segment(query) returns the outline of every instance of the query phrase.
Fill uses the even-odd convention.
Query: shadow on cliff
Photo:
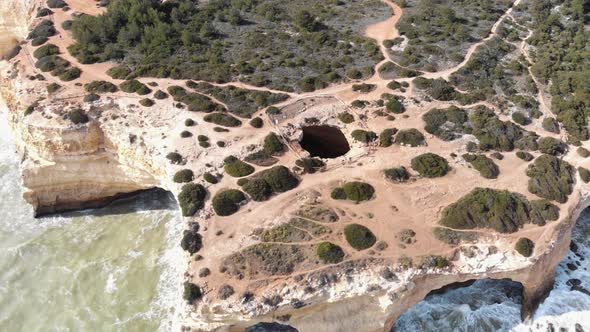
[[[138,212],[145,211],[174,210],[178,209],[177,203],[173,195],[168,191],[158,188],[146,190],[122,195],[101,203],[94,207],[78,210],[55,213],[48,213],[41,217],[61,216],[66,217],[93,216],[98,216],[121,215]]]

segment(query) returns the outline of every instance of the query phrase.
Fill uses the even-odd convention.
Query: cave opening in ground
[[[336,158],[346,154],[351,149],[345,136],[337,127],[327,126],[307,126],[302,128],[303,133],[303,137],[300,144],[303,149],[309,152],[312,157],[329,158]]]

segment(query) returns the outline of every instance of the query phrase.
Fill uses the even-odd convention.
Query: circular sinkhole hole
[[[330,158],[336,158],[346,154],[351,149],[344,134],[336,127],[321,125],[316,126],[307,126],[302,128],[303,134],[302,140],[300,142],[301,147],[305,150],[310,153],[311,157]]]

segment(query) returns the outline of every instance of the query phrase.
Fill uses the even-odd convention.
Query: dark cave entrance
[[[336,158],[346,154],[351,149],[345,136],[337,127],[327,126],[307,126],[302,128],[303,132],[303,137],[300,144],[303,149],[309,152],[312,157],[329,158]]]

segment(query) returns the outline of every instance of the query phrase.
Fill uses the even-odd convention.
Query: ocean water
[[[590,210],[586,209],[581,215],[572,234],[573,240],[577,247],[569,251],[566,257],[557,268],[555,287],[539,307],[531,321],[521,322],[521,307],[520,284],[504,280],[480,280],[467,287],[448,290],[441,294],[432,294],[399,317],[394,328],[397,332],[415,331],[432,332],[482,332],[503,331],[526,332],[537,331],[541,332],[552,331],[551,327],[556,331],[570,332],[590,331],[590,291],[590,279]],[[582,287],[577,290],[570,287],[577,283]]]
[[[174,325],[174,311],[179,294],[183,262],[181,250],[177,242],[182,227],[173,198],[166,194],[153,192],[145,193],[134,199],[115,203],[106,208],[35,219],[31,207],[23,201],[19,175],[19,164],[4,112],[0,112],[0,201],[0,331],[162,331],[179,330]]]

